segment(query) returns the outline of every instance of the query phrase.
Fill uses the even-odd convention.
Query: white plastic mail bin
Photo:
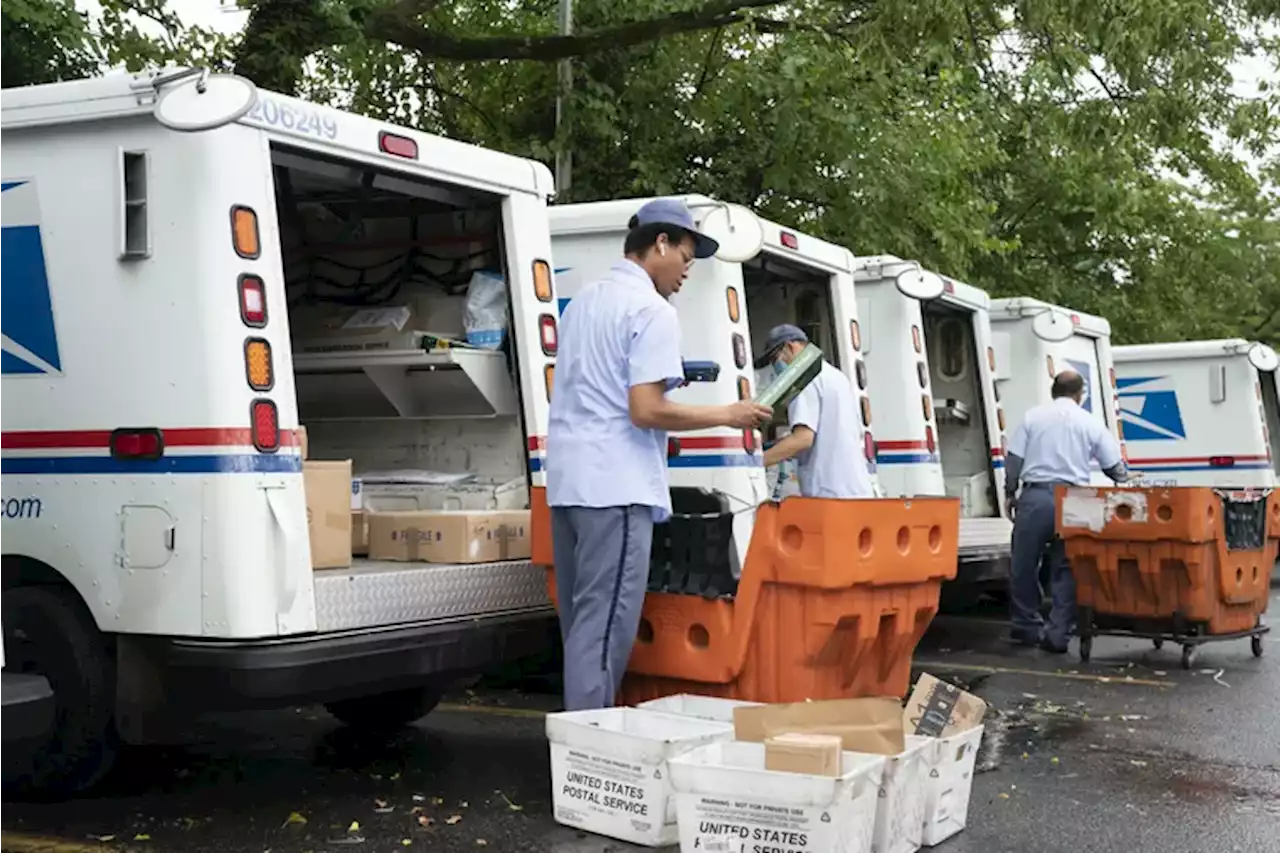
[[[545,725],[550,748],[554,816],[557,822],[616,839],[653,847],[675,844],[678,838],[675,805],[669,782],[668,759],[694,748],[733,737],[732,725],[632,708],[612,708],[548,714]]]
[[[676,715],[692,717],[720,722],[732,723],[734,710],[738,707],[757,706],[761,703],[690,694],[677,694],[640,703],[637,707],[642,709]]]
[[[907,735],[905,751],[896,755],[886,756],[885,767],[878,800],[872,853],[913,853],[922,846],[926,803],[927,759],[935,743],[935,739],[921,736]]]
[[[961,831],[966,825],[977,753],[983,734],[983,726],[979,726],[946,738],[931,739],[925,757],[927,778],[925,788],[924,819],[922,842],[924,846],[935,846]]]
[[[876,807],[885,761],[883,756],[844,752],[842,758],[843,776],[830,777],[765,770],[765,746],[760,743],[726,741],[699,748],[670,760],[671,784],[676,793],[681,853],[728,851],[784,850],[790,853],[870,853],[876,816]]]

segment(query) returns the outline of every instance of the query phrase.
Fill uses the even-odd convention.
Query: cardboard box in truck
[[[481,563],[530,558],[530,512],[526,510],[507,511],[437,511],[367,512],[369,555],[371,559],[407,562],[458,563]]]
[[[337,461],[304,461],[303,467],[308,525],[313,569],[350,567],[352,561],[352,520],[350,508],[350,497],[352,464],[350,460]]]

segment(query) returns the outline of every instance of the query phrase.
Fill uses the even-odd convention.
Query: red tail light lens
[[[267,310],[265,294],[265,286],[263,280],[257,276],[245,274],[239,277],[238,287],[239,291],[239,308],[242,321],[245,325],[254,328],[261,328],[267,324]]]
[[[547,356],[555,356],[558,346],[558,335],[555,317],[549,314],[542,314],[539,319],[540,340],[543,353]]]
[[[667,455],[669,459],[674,458],[680,455],[681,449],[680,439],[674,437],[668,438],[667,447]]]
[[[743,444],[745,452],[749,455],[754,455],[756,448],[756,435],[754,430],[743,430]]]
[[[259,451],[265,453],[274,452],[279,449],[279,437],[278,414],[276,405],[273,401],[266,399],[258,399],[253,401],[251,409],[251,428],[254,445]]]
[[[407,159],[418,159],[418,147],[415,140],[405,137],[385,132],[379,132],[379,149],[384,153]]]
[[[118,459],[150,461],[162,458],[164,451],[163,435],[159,429],[151,428],[141,429],[118,429],[112,433],[109,443],[112,458]]]
[[[873,436],[869,431],[864,433],[864,456],[869,463],[874,463],[876,458],[876,444]]]
[[[780,235],[780,243],[785,247],[792,250],[798,250],[799,248],[798,238],[794,233],[782,231]]]
[[[1232,456],[1215,456],[1209,458],[1209,463],[1211,467],[1233,467],[1235,463],[1235,458]]]
[[[935,435],[932,426],[926,426],[926,446],[929,453],[935,453],[937,448]]]

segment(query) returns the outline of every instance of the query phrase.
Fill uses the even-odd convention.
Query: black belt
[[[1053,489],[1059,486],[1070,487],[1074,487],[1076,484],[1064,481],[1049,481],[1047,482],[1037,482],[1025,483],[1023,487],[1030,489]]]

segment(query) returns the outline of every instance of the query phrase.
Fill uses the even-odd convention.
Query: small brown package
[[[338,461],[305,461],[303,465],[304,485],[312,563],[314,569],[350,567],[351,563],[351,514],[349,509],[352,465],[350,460]]]
[[[809,733],[834,735],[841,738],[844,750],[885,755],[897,755],[905,750],[901,703],[897,698],[882,697],[736,707],[734,711],[735,740],[761,742],[777,735],[789,733]]]
[[[413,511],[368,513],[368,546],[371,559],[408,562],[456,563],[467,564],[530,558],[530,510],[490,511]]]
[[[912,734],[935,737],[949,737],[975,727],[982,723],[985,715],[986,703],[977,697],[954,686],[946,683],[927,673],[922,672],[903,712],[903,724],[906,731]]]
[[[833,735],[806,733],[785,733],[764,739],[766,770],[824,776],[837,777],[841,775],[842,742],[840,737]]]

